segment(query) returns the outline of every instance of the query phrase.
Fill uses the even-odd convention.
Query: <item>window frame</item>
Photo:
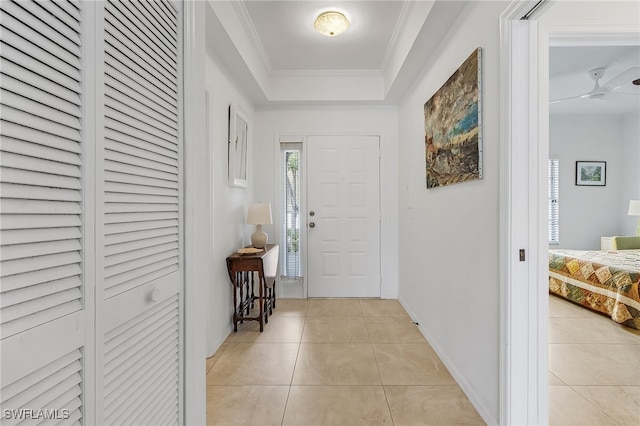
[[[305,239],[306,235],[305,230],[305,187],[304,171],[305,161],[303,145],[302,140],[280,140],[278,153],[279,157],[278,190],[279,196],[278,217],[277,221],[279,229],[278,233],[281,247],[280,275],[281,279],[289,281],[299,281],[303,280],[305,269]],[[285,184],[285,173],[286,169],[285,158],[285,154],[289,151],[298,151],[298,178],[297,187],[299,191],[298,202],[298,218],[297,218],[299,229],[297,247],[298,245],[298,260],[297,275],[287,275],[287,225],[286,221],[287,209],[287,200]]]

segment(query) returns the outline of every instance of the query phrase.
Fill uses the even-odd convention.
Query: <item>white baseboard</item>
[[[421,324],[420,317],[408,307],[401,297],[398,297],[398,300],[413,321],[418,323],[418,328],[432,348],[436,353],[458,385],[487,425],[498,425],[498,421],[490,413],[476,393],[462,375],[455,367],[451,361],[442,350],[436,342],[432,335],[428,332],[424,324]]]
[[[233,329],[233,327],[230,323],[229,328],[229,329],[227,334],[218,338],[214,340],[213,345],[213,349],[211,353],[208,353],[206,357],[209,358],[215,354],[215,353],[221,346],[225,341]]]

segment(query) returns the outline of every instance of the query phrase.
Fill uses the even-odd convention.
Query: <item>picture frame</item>
[[[576,169],[575,186],[606,186],[606,161],[576,161]]]
[[[228,168],[229,186],[247,188],[248,186],[248,173],[247,164],[250,136],[250,123],[247,115],[241,108],[236,105],[230,105],[229,110],[228,153]]]

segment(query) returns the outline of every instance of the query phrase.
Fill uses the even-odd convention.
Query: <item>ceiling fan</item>
[[[594,82],[594,86],[592,90],[584,94],[570,97],[551,100],[550,104],[561,102],[574,99],[602,99],[613,94],[632,95],[640,96],[640,90],[635,90],[634,86],[640,86],[640,67],[632,67],[622,72],[602,85],[599,84],[607,68],[601,67],[588,70],[588,74]]]

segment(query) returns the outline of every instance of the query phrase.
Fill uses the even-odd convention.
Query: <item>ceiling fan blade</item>
[[[635,93],[626,92],[618,91],[607,93],[606,96],[614,96],[619,95],[632,96],[639,97],[640,95],[640,91]]]
[[[589,94],[585,94],[583,95],[575,96],[564,98],[557,99],[553,100],[550,100],[549,103],[552,104],[558,103],[570,100],[583,98],[587,98],[591,95]]]
[[[634,98],[638,99],[638,103],[640,103],[640,92],[634,93],[625,92],[621,92],[615,91],[617,92],[610,92],[603,96],[604,97],[608,99],[611,98],[616,99],[623,99],[621,98],[627,99],[631,96],[636,97]],[[617,96],[622,94],[622,97]]]
[[[640,78],[640,67],[631,67],[605,83],[602,87],[605,87],[609,90],[615,90],[627,85],[631,86],[633,81]]]

